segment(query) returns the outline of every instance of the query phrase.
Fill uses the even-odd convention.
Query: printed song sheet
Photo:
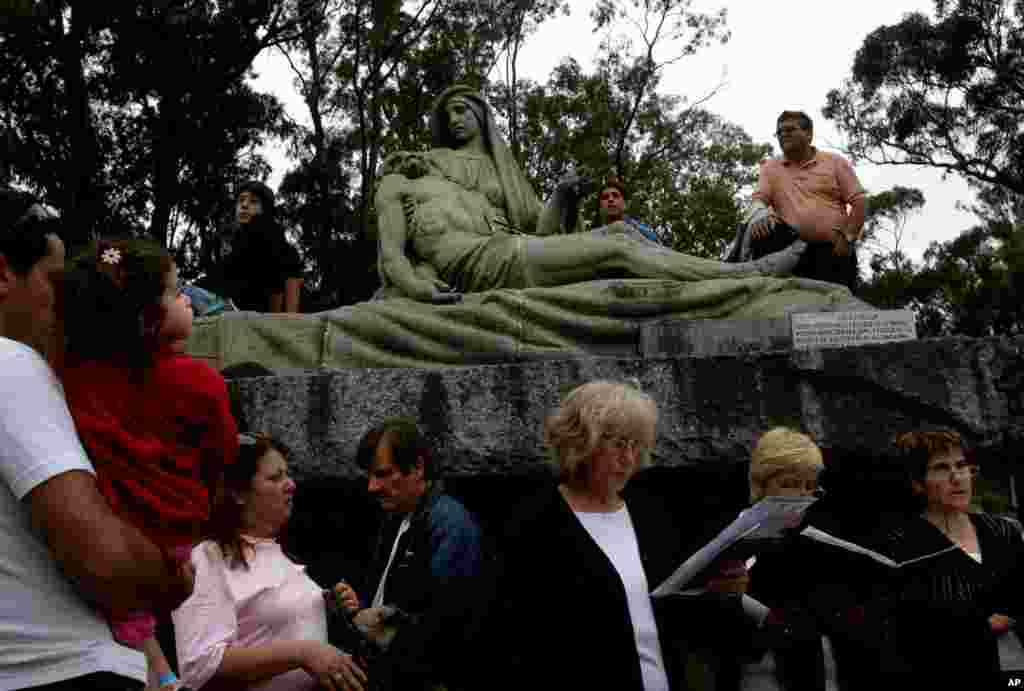
[[[767,497],[744,511],[712,540],[681,564],[676,571],[653,591],[652,595],[657,597],[684,592],[685,587],[727,549],[742,541],[782,538],[784,529],[795,527],[806,509],[815,501],[815,497]]]

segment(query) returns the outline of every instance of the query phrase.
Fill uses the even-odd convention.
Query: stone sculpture
[[[619,223],[584,233],[573,233],[574,206],[586,186],[580,178],[563,179],[547,205],[541,203],[497,132],[488,105],[469,88],[458,86],[446,90],[436,102],[431,119],[434,148],[424,153],[398,152],[384,160],[376,198],[380,248],[378,265],[383,285],[376,299],[300,318],[280,319],[248,313],[233,314],[193,333],[192,352],[211,353],[221,366],[252,360],[276,369],[371,367],[419,367],[504,363],[575,356],[635,354],[641,350],[642,332],[653,322],[664,320],[781,318],[795,313],[870,309],[841,285],[783,276],[799,261],[800,245],[751,263],[730,264],[681,254],[649,241]]]

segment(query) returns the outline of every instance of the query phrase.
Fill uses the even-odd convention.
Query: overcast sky
[[[704,96],[724,79],[725,84],[704,107],[743,127],[757,142],[773,142],[776,116],[784,109],[798,109],[807,111],[815,121],[815,143],[823,149],[841,149],[843,138],[821,114],[828,90],[839,87],[850,72],[854,56],[867,34],[882,25],[896,23],[908,12],[932,13],[934,0],[864,0],[842,4],[817,0],[695,0],[694,7],[710,10],[726,7],[731,39],[726,45],[708,48],[667,68],[659,91],[695,100]],[[943,179],[938,170],[861,164],[855,169],[862,183],[871,194],[899,185],[919,187],[928,201],[923,211],[910,220],[904,240],[909,255],[918,261],[929,242],[948,240],[977,222],[974,215],[957,210],[956,201],[972,202],[971,192],[959,177]],[[594,0],[570,0],[572,15],[548,20],[524,47],[519,66],[520,76],[545,82],[554,66],[569,55],[588,68],[603,36],[594,32],[589,12]],[[291,116],[305,123],[309,118],[292,85],[291,71],[279,52],[266,51],[256,59],[254,89],[275,93],[285,104]],[[270,181],[276,186],[290,165],[278,147],[267,150],[275,171]],[[616,29],[628,34],[627,25]]]

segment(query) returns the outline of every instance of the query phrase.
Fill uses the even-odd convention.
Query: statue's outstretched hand
[[[462,293],[454,291],[452,287],[440,279],[417,277],[406,286],[406,291],[410,297],[418,301],[434,304],[452,304],[462,301]]]

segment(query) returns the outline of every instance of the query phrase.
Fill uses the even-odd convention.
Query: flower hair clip
[[[97,272],[108,277],[118,289],[123,289],[125,280],[126,260],[129,256],[126,250],[114,246],[107,242],[102,242],[97,248],[96,263],[95,267]]]
[[[101,252],[100,261],[105,264],[112,265],[116,265],[120,263],[122,256],[119,249],[112,247],[108,247]]]

